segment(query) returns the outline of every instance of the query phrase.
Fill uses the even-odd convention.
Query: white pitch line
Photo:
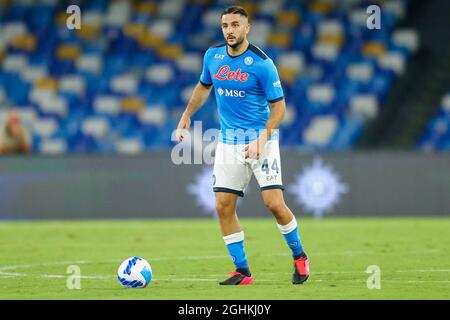
[[[207,275],[215,278],[196,278],[198,277],[190,278],[179,278],[175,276],[157,277],[154,278],[153,281],[186,282],[217,282],[217,277],[224,276],[221,274],[219,275]],[[35,275],[31,274],[16,273],[10,272],[0,272],[0,277],[10,278],[11,277],[20,277],[43,278],[52,278],[63,279],[67,277],[66,275],[57,275],[39,274]],[[387,279],[383,279],[383,282],[408,283],[449,283],[450,285],[450,280],[405,280]],[[366,279],[309,279],[308,282],[348,282],[365,283]],[[79,276],[79,278],[86,279],[99,279],[103,280],[108,279],[114,279],[116,276]],[[263,282],[266,283],[279,283],[279,280],[259,279],[255,278],[255,282],[259,283]],[[266,275],[270,274],[279,274],[290,275],[290,273],[283,273],[258,273]]]
[[[37,264],[28,264],[5,266],[0,266],[0,270],[12,270],[20,268],[30,268],[42,266],[65,265],[78,264],[101,263],[120,263],[120,260],[95,261],[83,260],[78,261],[54,262],[41,263]],[[229,259],[229,255],[210,255],[208,256],[188,256],[166,257],[156,257],[151,259],[151,261],[183,260],[202,260],[225,259]],[[373,251],[353,251],[349,251],[335,252],[315,252],[312,256],[350,256],[379,254],[379,252]],[[289,257],[292,255],[288,253],[277,253],[275,254],[249,255],[249,258],[268,257]],[[432,254],[441,252],[437,249],[420,250],[416,252],[418,253],[425,254],[429,253]],[[407,254],[414,254],[416,251],[408,251]],[[445,270],[444,272],[450,271],[450,270]],[[428,272],[426,270],[422,272]]]
[[[78,260],[80,261],[50,262],[35,264],[28,264],[5,266],[0,266],[0,277],[24,277],[47,278],[66,278],[68,275],[35,274],[31,274],[11,272],[4,272],[19,269],[26,269],[45,266],[53,266],[62,265],[66,266],[80,264],[86,264],[119,263],[120,261],[116,260],[100,261]],[[161,257],[152,258],[152,261],[177,260],[198,260],[221,259],[229,259],[229,255],[213,255],[213,256]],[[450,272],[450,269],[420,269],[416,270],[413,269],[409,270],[403,270],[383,271],[383,273],[415,273],[420,272],[424,273],[429,272]],[[194,278],[179,278],[176,275],[163,278],[155,278],[155,281],[217,281],[214,279],[207,279],[197,278],[193,275]],[[311,272],[311,275],[353,274],[358,275],[366,274],[366,271],[327,271]],[[440,282],[449,283],[449,280],[398,280],[405,283]],[[342,255],[357,255],[361,253],[366,254],[374,254],[374,251],[346,251],[339,254]],[[87,279],[111,279],[116,276],[80,276],[80,278]],[[273,254],[259,255],[264,257],[285,256],[291,256],[287,253],[280,253],[278,254]],[[361,281],[355,280],[336,279],[332,280],[316,279],[309,279],[312,281]],[[281,274],[286,275],[290,275],[290,273],[281,272],[263,273],[258,274],[271,275],[276,275]],[[440,251],[437,249],[429,249],[429,253],[435,253]],[[318,252],[313,255],[331,255],[328,253],[322,253]],[[224,275],[207,275],[216,278]],[[259,280],[258,281],[270,282],[273,280]],[[388,279],[383,279],[383,281],[395,281]]]

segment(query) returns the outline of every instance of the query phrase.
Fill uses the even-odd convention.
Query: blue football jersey
[[[214,86],[220,122],[220,138],[223,143],[232,144],[246,144],[258,137],[260,130],[264,128],[270,114],[270,103],[282,100],[284,96],[277,70],[272,60],[261,50],[251,44],[245,52],[238,56],[230,56],[227,51],[227,44],[209,48],[204,55],[203,68],[199,81],[205,86]],[[271,139],[276,138],[274,134]]]

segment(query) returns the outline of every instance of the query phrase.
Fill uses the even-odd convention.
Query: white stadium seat
[[[48,155],[55,155],[64,154],[67,150],[67,148],[66,141],[61,139],[47,139],[49,140],[44,140],[40,143],[39,148],[40,153]]]
[[[205,12],[202,18],[202,21],[205,28],[217,28],[217,27],[220,23],[220,18],[222,10],[214,9],[210,9]]]
[[[109,26],[121,27],[126,24],[129,20],[131,12],[131,3],[126,1],[112,2],[107,11],[106,14],[104,23]]]
[[[188,53],[177,59],[176,62],[178,68],[185,71],[189,71],[195,73],[200,73],[202,69],[202,63],[203,57],[199,54],[192,53]]]
[[[3,70],[6,71],[22,72],[24,70],[28,67],[28,58],[26,55],[20,54],[8,54],[4,59],[2,65]]]
[[[168,19],[158,19],[151,24],[148,30],[149,30],[150,34],[156,35],[162,37],[163,39],[167,39],[173,33],[174,29],[174,22]]]
[[[84,12],[83,10],[81,17],[81,21],[82,25],[101,26],[102,26],[105,19],[104,15],[101,12],[97,11],[93,11],[85,10]]]
[[[313,102],[317,102],[325,104],[329,104],[330,103],[334,100],[335,96],[335,89],[333,86],[326,84],[322,84],[318,85],[313,85],[308,88],[307,92],[307,96],[309,100]]]
[[[86,86],[84,78],[78,75],[68,75],[66,76],[62,76],[59,80],[59,84],[58,84],[60,92],[65,92],[75,94],[81,96],[85,95]]]
[[[382,3],[382,8],[381,10],[394,14],[398,19],[403,19],[406,13],[406,10],[405,5],[402,1],[394,0],[389,0]]]
[[[167,116],[167,111],[165,107],[163,106],[156,105],[154,106],[148,106],[146,109],[139,113],[139,119],[142,123],[146,124],[150,124],[160,126],[164,124],[166,120]]]
[[[272,15],[276,16],[282,9],[285,1],[283,0],[273,1],[275,0],[265,0],[260,4],[259,8],[259,12],[262,14],[268,15]]]
[[[418,49],[420,44],[419,37],[419,36],[416,30],[410,29],[399,29],[393,32],[392,39],[393,43],[398,46],[407,48],[409,51],[414,52]]]
[[[173,70],[171,66],[167,64],[157,64],[150,66],[146,71],[145,76],[148,81],[154,82],[160,84],[166,84],[170,82],[173,78],[174,77]]]
[[[268,21],[264,20],[255,20],[252,24],[252,31],[248,36],[249,39],[251,43],[258,47],[266,47],[267,45],[268,39],[272,31],[272,26]]]
[[[76,61],[76,65],[78,70],[87,72],[95,74],[99,74],[102,70],[103,66],[103,59],[101,55],[97,54],[84,54]]]
[[[343,34],[343,27],[342,22],[341,22],[337,20],[323,20],[319,23],[318,28],[318,34],[320,35],[325,34],[329,34],[338,35]]]
[[[48,97],[43,99],[39,102],[39,106],[41,110],[41,111],[52,114],[58,115],[62,117],[66,116],[68,112],[68,105],[66,100],[61,97],[57,96],[50,96]]]
[[[331,44],[317,42],[317,43],[313,45],[312,52],[313,56],[317,59],[320,59],[331,62],[336,60],[337,56],[339,53],[339,48]]]
[[[90,117],[86,119],[82,122],[81,129],[83,133],[83,134],[92,136],[97,139],[100,139],[106,136],[109,131],[110,127],[108,120],[104,118],[100,117],[96,116],[98,117]]]
[[[405,58],[400,52],[396,52],[390,51],[378,59],[379,66],[384,69],[392,70],[393,71],[397,74],[401,75],[404,72],[406,63]]]
[[[176,19],[180,18],[185,6],[185,0],[166,0],[161,3],[158,14],[159,17],[167,18]]]
[[[304,57],[302,53],[298,52],[288,52],[281,54],[277,62],[279,66],[284,68],[288,68],[297,72],[297,73],[301,73],[303,71],[305,64]]]
[[[144,151],[144,147],[142,141],[138,139],[121,139],[115,143],[115,149],[119,154],[130,155],[135,155],[140,153]]]
[[[354,9],[348,14],[350,22],[354,25],[358,27],[367,27],[367,20],[368,16],[365,9],[361,8],[356,8],[358,9]]]
[[[357,81],[368,83],[373,77],[374,75],[374,69],[372,65],[368,63],[353,63],[348,66],[346,70],[347,77],[352,80]]]
[[[47,138],[54,134],[58,129],[58,124],[56,120],[52,118],[40,118],[35,120],[32,124],[32,131],[37,135],[43,138]]]
[[[118,93],[131,94],[135,94],[137,90],[138,86],[138,80],[136,76],[130,75],[118,75],[112,79],[110,84],[112,90]]]
[[[27,28],[25,22],[19,21],[15,21],[4,24],[4,26],[2,26],[3,32],[2,32],[5,39],[8,43],[13,39],[19,36],[25,35],[27,32]]]
[[[42,65],[30,65],[25,68],[21,70],[20,75],[22,79],[28,82],[33,83],[39,79],[48,76],[48,71],[46,66]]]
[[[39,104],[43,101],[47,99],[51,99],[54,95],[54,92],[51,90],[47,89],[33,88],[29,93],[29,100],[34,103]]]
[[[100,95],[95,98],[93,105],[94,103],[94,109],[96,112],[101,114],[116,115],[120,112],[121,106],[121,100],[114,96]]]
[[[314,145],[323,146],[327,145],[333,136],[338,126],[337,120],[335,116],[318,116],[312,120],[310,124],[303,134],[303,139],[307,142]]]
[[[352,115],[365,119],[371,119],[376,117],[379,108],[378,101],[375,95],[371,94],[367,94],[365,95],[358,95],[351,97],[350,104],[350,111]]]
[[[441,106],[442,104],[442,109],[447,112],[450,112],[450,93],[446,94],[442,99]]]

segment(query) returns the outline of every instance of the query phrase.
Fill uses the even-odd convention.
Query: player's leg
[[[295,217],[289,208],[285,203],[282,190],[280,189],[271,189],[267,190],[262,190],[262,197],[265,205],[275,217],[277,221],[277,225],[280,231],[283,235],[285,239],[287,244],[291,250],[294,259],[298,259],[304,252],[300,238],[298,230],[297,222]]]
[[[220,224],[224,242],[235,266],[235,272],[230,273],[232,276],[219,284],[226,285],[248,284],[253,281],[245,252],[244,243],[244,233],[240,225],[236,211],[237,201],[237,195],[232,193],[216,192],[216,209]]]
[[[234,154],[239,148],[233,145],[225,145],[219,143],[216,150],[216,160],[214,166],[214,190],[216,198],[216,210],[220,225],[224,242],[235,266],[235,272],[231,272],[231,277],[219,283],[222,285],[234,285],[251,284],[253,281],[246,256],[244,245],[244,233],[240,225],[236,211],[238,196],[244,196],[243,192],[251,177],[251,171],[239,157]]]
[[[296,219],[294,215],[285,202],[283,192],[284,188],[282,182],[281,165],[278,141],[269,141],[266,145],[264,152],[259,160],[252,165],[253,171],[257,179],[261,189],[263,201],[265,205],[275,217],[278,227],[291,251],[294,261],[294,271],[292,281],[294,284],[303,283],[309,276],[309,260],[303,248]]]

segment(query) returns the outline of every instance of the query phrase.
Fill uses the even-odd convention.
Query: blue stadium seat
[[[36,110],[37,126],[47,129],[46,119],[54,119],[59,127],[48,137],[33,131],[34,152],[98,152],[102,153],[138,150],[142,145],[145,150],[168,149],[174,144],[169,138],[177,124],[180,112],[185,105],[193,87],[198,81],[204,52],[207,47],[223,41],[218,14],[229,1],[199,1],[186,3],[174,0],[144,2],[95,0],[75,2],[82,8],[85,30],[67,30],[65,23],[67,3],[54,1],[9,3],[8,10],[0,13],[0,86],[4,90],[1,103],[19,107],[28,106]],[[281,141],[283,145],[330,150],[345,150],[352,147],[359,136],[367,120],[377,114],[380,102],[387,94],[418,45],[417,33],[413,30],[399,28],[398,23],[409,4],[407,0],[382,2],[383,30],[368,30],[365,25],[367,1],[357,0],[336,6],[331,2],[312,1],[307,2],[263,0],[246,3],[258,33],[253,35],[255,42],[277,63],[287,102],[292,110],[292,120],[281,127]],[[108,137],[98,138],[82,132],[83,122],[93,117],[102,117],[109,122]],[[417,145],[432,144],[438,148],[448,148],[448,132],[437,133],[431,124]],[[218,126],[213,95],[193,119],[202,119],[204,129]],[[318,123],[330,130],[329,135],[320,136],[310,132],[312,123]],[[124,110],[123,100],[133,97],[141,101],[136,110]],[[320,146],[305,140],[305,135],[320,140]],[[42,85],[50,94],[38,92]],[[436,117],[448,117],[448,113],[443,112]]]

